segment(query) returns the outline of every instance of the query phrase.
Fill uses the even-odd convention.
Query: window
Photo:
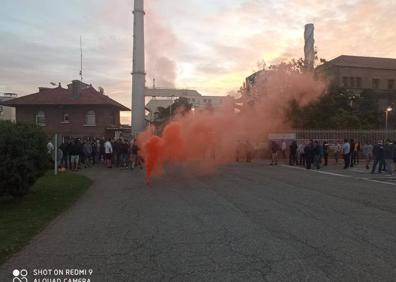
[[[63,123],[70,123],[69,116],[69,114],[68,113],[64,113],[63,116]]]
[[[388,89],[390,90],[394,89],[394,80],[388,80]]]
[[[94,111],[88,111],[86,115],[86,124],[84,125],[89,126],[96,126],[96,115]]]
[[[374,89],[378,89],[379,87],[379,79],[373,79],[372,82],[372,88]]]
[[[39,111],[36,115],[36,124],[40,126],[46,126],[46,121],[45,112],[43,111]]]
[[[344,87],[348,87],[348,77],[344,77],[342,78],[343,82],[343,85]]]
[[[351,88],[355,88],[355,78],[354,77],[350,77],[350,84]]]
[[[356,87],[358,88],[362,88],[362,78],[361,77],[357,77],[356,80]]]
[[[112,112],[112,125],[116,125],[117,124],[116,121],[116,117],[117,113],[116,112]]]

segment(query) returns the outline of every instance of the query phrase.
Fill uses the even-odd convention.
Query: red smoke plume
[[[253,145],[266,143],[269,133],[290,129],[286,119],[286,113],[291,101],[296,101],[298,105],[303,106],[315,101],[324,93],[325,83],[314,78],[312,73],[298,73],[286,70],[264,71],[257,76],[255,85],[248,95],[242,95],[243,106],[237,112],[232,103],[223,105],[221,108],[217,108],[213,111],[205,110],[192,111],[185,115],[178,116],[166,126],[161,137],[154,135],[150,127],[137,138],[142,149],[142,153],[145,160],[148,179],[153,175],[160,175],[164,173],[164,166],[168,163],[181,164],[186,168],[201,172],[206,172],[220,165],[226,164],[235,160],[235,155],[239,142],[249,142]]]

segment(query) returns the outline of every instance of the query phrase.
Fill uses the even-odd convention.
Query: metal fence
[[[338,142],[343,142],[344,139],[353,139],[358,142],[363,143],[370,142],[368,143],[375,144],[379,140],[384,140],[388,139],[392,140],[396,140],[396,130],[356,130],[352,129],[348,130],[305,130],[300,129],[295,131],[297,140],[312,140],[327,141],[334,144]]]

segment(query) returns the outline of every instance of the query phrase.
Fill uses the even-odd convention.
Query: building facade
[[[14,107],[9,107],[1,105],[1,103],[13,99],[17,97],[17,94],[13,93],[2,93],[4,94],[0,94],[0,120],[6,120],[14,122],[16,121],[16,111]]]
[[[343,55],[329,61],[322,65],[317,67],[316,71],[320,74],[325,74],[328,79],[335,85],[351,90],[358,93],[364,90],[369,89],[384,93],[396,91],[396,59],[388,58],[353,56]]]
[[[158,112],[159,107],[167,108],[174,103],[176,99],[181,98],[186,98],[188,102],[192,105],[194,109],[216,108],[228,103],[233,103],[233,98],[229,96],[208,96],[200,94],[197,90],[181,89],[176,89],[154,88],[146,88],[145,93],[146,98],[148,99],[148,103],[146,105],[146,109],[150,114],[145,118],[152,122]]]
[[[130,131],[130,128],[123,128],[120,123],[120,111],[130,111],[128,108],[113,100],[104,94],[104,91],[98,91],[90,85],[75,80],[65,88],[60,85],[55,88],[39,88],[39,92],[7,101],[2,103],[5,106],[11,106],[16,108],[16,122],[34,123],[43,128],[48,135],[59,134],[63,136],[80,137],[113,137],[123,131]]]

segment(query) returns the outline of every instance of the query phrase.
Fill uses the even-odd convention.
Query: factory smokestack
[[[315,50],[314,49],[314,25],[312,24],[306,24],[305,27],[304,38],[305,42],[304,51],[305,59],[304,61],[306,70],[311,71],[314,69]]]
[[[133,61],[132,84],[132,118],[131,122],[132,128],[132,135],[135,136],[144,130],[146,126],[145,117],[145,55],[144,32],[144,0],[134,0],[134,23],[133,46]]]

